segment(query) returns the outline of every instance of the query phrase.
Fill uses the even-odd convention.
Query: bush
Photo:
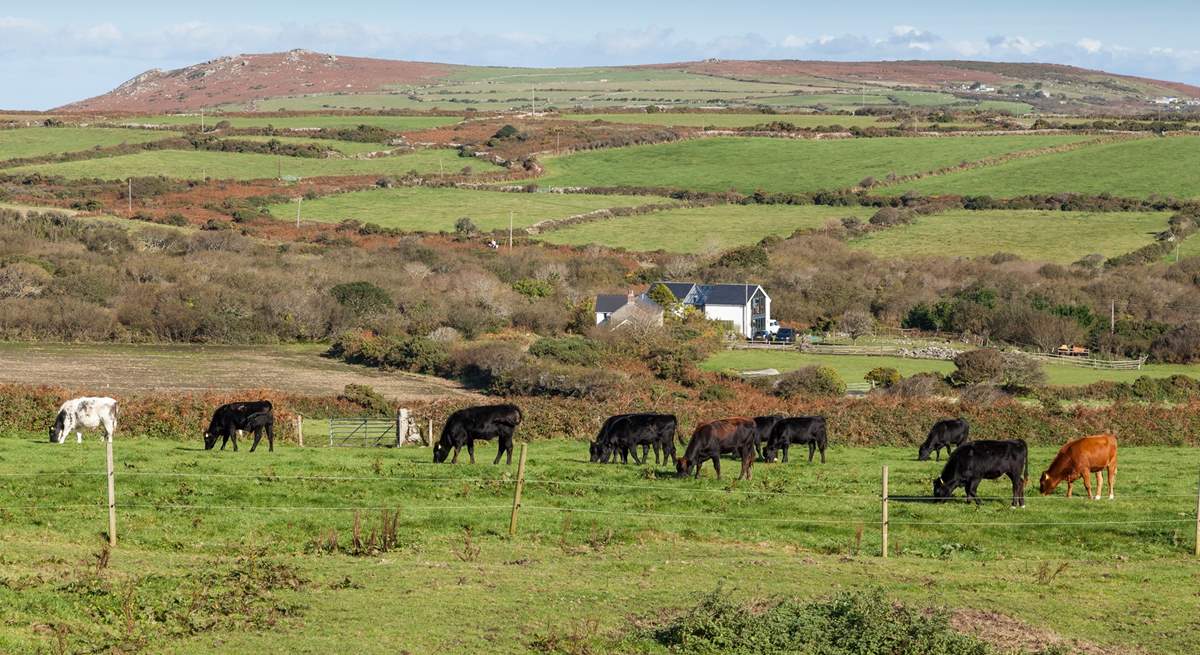
[[[544,298],[553,294],[554,290],[554,285],[548,281],[530,278],[515,281],[512,286],[517,293],[529,298]]]
[[[888,389],[893,387],[901,381],[902,377],[898,370],[888,367],[878,367],[870,370],[864,377],[864,380],[872,383],[877,387]]]
[[[1044,384],[1046,378],[1039,362],[1020,353],[1004,353],[990,347],[960,353],[954,360],[957,370],[949,377],[953,383],[960,386],[967,386],[983,384],[999,385],[1009,389],[1026,389]]]
[[[785,600],[764,609],[736,603],[720,587],[703,597],[697,605],[651,632],[650,637],[672,653],[694,654],[723,653],[735,655],[782,655],[786,653],[818,653],[866,655],[988,655],[990,649],[984,642],[954,630],[945,612],[911,609],[890,600],[881,592],[843,592],[829,598],[815,601]]]
[[[561,363],[582,366],[595,366],[599,364],[603,355],[603,350],[599,343],[581,336],[569,336],[556,338],[540,338],[530,346],[529,353],[537,357],[551,359]]]
[[[1200,324],[1193,323],[1176,327],[1155,339],[1151,348],[1151,353],[1155,360],[1162,363],[1179,364],[1188,364],[1200,361]]]
[[[348,384],[344,388],[338,399],[358,406],[373,413],[385,416],[391,416],[394,410],[393,406],[381,395],[368,385]]]
[[[890,393],[901,398],[927,398],[933,396],[946,394],[949,389],[944,377],[936,373],[930,372],[922,372],[901,380],[889,389]]]
[[[781,375],[775,386],[775,395],[784,398],[792,398],[804,395],[811,396],[845,396],[847,389],[846,384],[834,368],[827,366],[809,366]]]
[[[366,316],[384,313],[394,306],[391,296],[383,289],[369,282],[363,281],[358,281],[336,285],[330,289],[330,293],[340,305],[346,307],[359,316]]]
[[[370,333],[350,332],[338,338],[331,346],[328,352],[330,356],[342,359],[347,362],[387,369],[394,369],[433,375],[444,372],[448,358],[444,344],[422,336],[382,337]]]
[[[699,395],[699,399],[703,401],[718,402],[728,402],[736,399],[736,392],[727,386],[719,384],[710,384],[703,389]]]

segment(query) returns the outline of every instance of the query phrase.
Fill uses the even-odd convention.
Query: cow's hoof
[[[1110,501],[1115,499],[1115,497],[1114,495],[1110,495],[1108,498]]]
[[[1100,500],[1101,498],[1101,496],[1100,495],[1096,495],[1094,498],[1094,500]]]

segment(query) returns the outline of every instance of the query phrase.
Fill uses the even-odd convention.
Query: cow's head
[[[217,434],[214,432],[205,432],[203,436],[205,450],[211,450],[215,445],[217,438]]]
[[[1059,480],[1050,475],[1049,471],[1047,471],[1042,473],[1039,484],[1040,493],[1043,495],[1048,495],[1054,492],[1061,480]]]
[[[930,454],[932,450],[930,443],[928,440],[919,447],[918,456],[918,461],[926,461],[930,458]]]
[[[937,499],[944,500],[949,499],[953,490],[951,486],[945,482],[939,477],[933,481],[933,497]]]
[[[691,466],[686,456],[685,457],[676,457],[676,468],[678,477],[686,477],[690,472]]]
[[[597,442],[590,442],[589,450],[590,452],[590,462],[595,463],[599,462],[603,451],[602,446]]]
[[[65,442],[66,436],[66,411],[60,411],[56,417],[54,424],[49,429],[48,435],[50,443],[56,443],[61,444]]]
[[[433,463],[441,463],[445,461],[451,449],[451,447],[448,441],[438,441],[433,448]]]

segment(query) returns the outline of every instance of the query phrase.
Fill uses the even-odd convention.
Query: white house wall
[[[724,305],[705,305],[705,316],[712,320],[729,322],[733,324],[736,331],[741,335],[746,336],[749,318],[748,315],[748,306]]]

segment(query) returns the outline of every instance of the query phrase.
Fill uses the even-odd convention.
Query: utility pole
[[[509,247],[510,255],[513,247],[513,211],[510,210],[509,235],[508,243]]]
[[[132,217],[132,179],[131,177],[127,179],[128,188],[127,186],[127,192],[128,214]]]
[[[1110,335],[1115,334],[1115,300],[1112,300],[1110,306]]]
[[[200,119],[201,131],[202,135],[205,131],[204,110],[202,107],[200,110]]]
[[[303,198],[303,196],[297,197],[296,227],[300,229],[301,217],[301,209]]]
[[[532,109],[531,112],[531,117],[536,115],[536,98],[535,94],[536,84],[531,84],[531,105]]]

